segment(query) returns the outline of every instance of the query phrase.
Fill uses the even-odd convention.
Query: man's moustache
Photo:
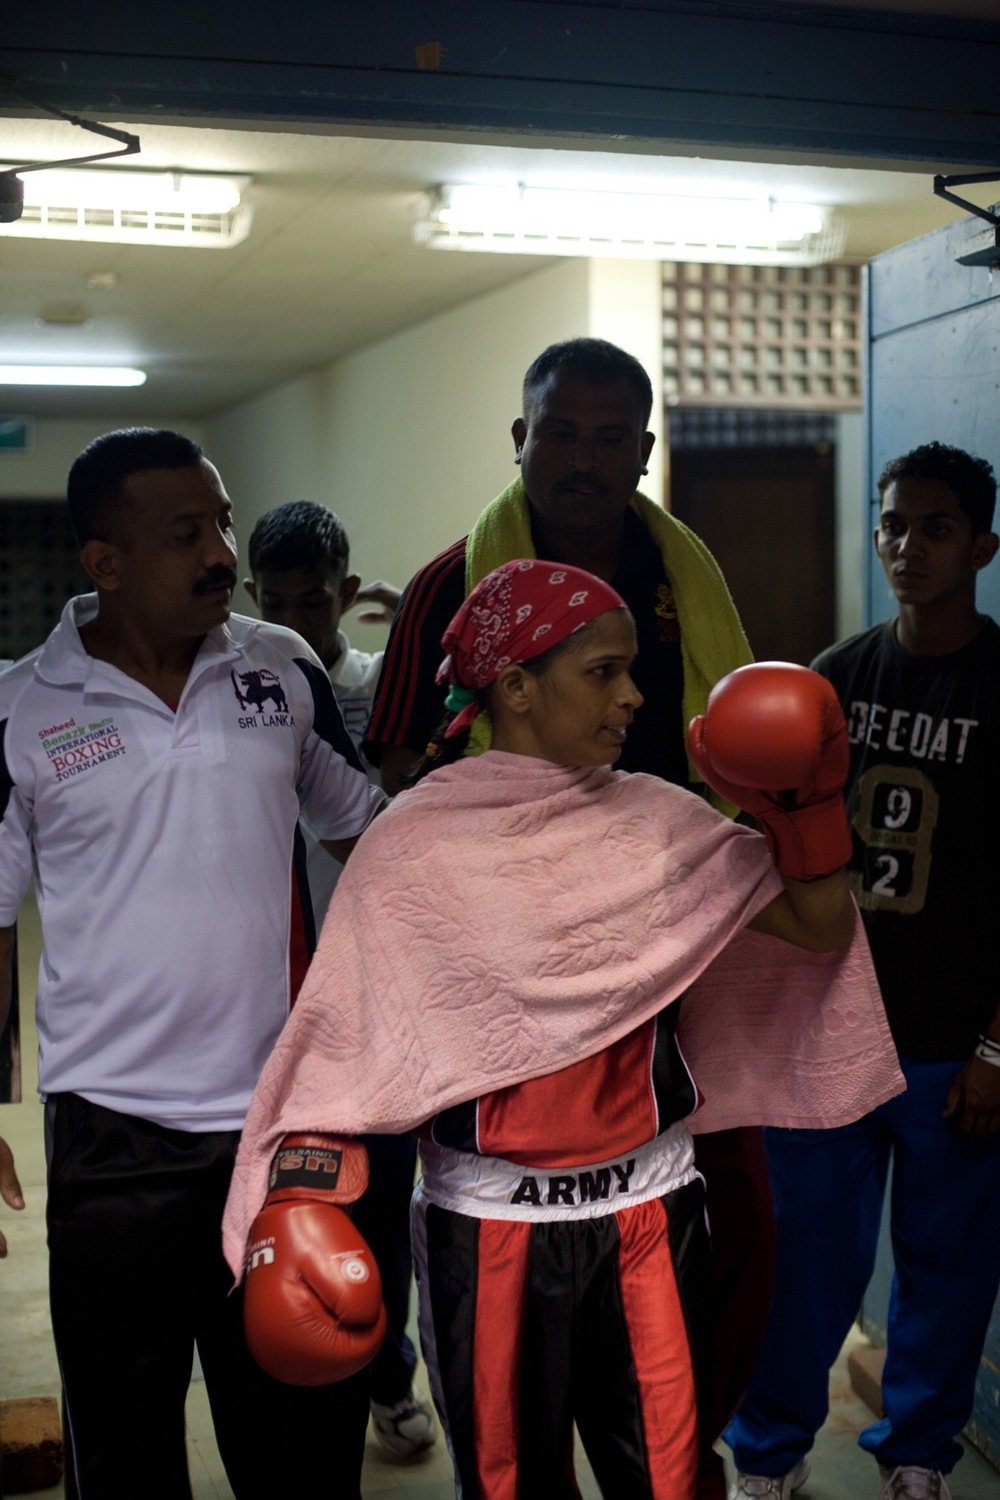
[[[606,494],[606,487],[589,477],[582,475],[575,475],[557,484],[555,488],[557,493],[565,491],[584,489],[598,495]]]
[[[194,586],[194,593],[198,595],[213,591],[221,587],[228,587],[235,590],[237,579],[234,570],[221,568],[207,575]]]

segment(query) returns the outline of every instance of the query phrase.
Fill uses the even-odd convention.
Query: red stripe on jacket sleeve
[[[406,589],[388,641],[364,744],[366,750],[375,750],[372,760],[377,763],[377,747],[407,745],[413,721],[418,715],[420,699],[429,693],[440,659],[440,632],[427,628],[440,594],[461,570],[461,598],[464,594],[465,538],[462,538],[418,571]]]

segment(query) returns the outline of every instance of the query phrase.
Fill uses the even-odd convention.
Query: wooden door
[[[723,569],[756,659],[793,661],[806,665],[835,639],[835,503],[833,450],[829,444],[682,448],[671,454],[671,510],[704,540]]]

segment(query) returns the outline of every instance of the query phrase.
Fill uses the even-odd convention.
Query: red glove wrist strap
[[[823,801],[784,811],[776,807],[756,813],[769,844],[776,867],[781,875],[800,881],[808,881],[828,876],[849,863],[852,855],[852,841],[843,798],[839,794]]]
[[[347,1205],[357,1200],[368,1187],[368,1161],[366,1149],[360,1141],[347,1137],[328,1137],[319,1135],[285,1136],[271,1163],[267,1204],[298,1199],[319,1200],[337,1205]]]

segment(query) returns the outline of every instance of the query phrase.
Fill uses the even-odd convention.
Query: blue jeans
[[[886,1416],[863,1431],[859,1444],[890,1468],[904,1463],[950,1472],[962,1453],[956,1437],[969,1419],[982,1347],[1000,1281],[1000,1139],[965,1141],[940,1113],[961,1063],[900,1060],[908,1090],[851,1125],[826,1131],[770,1129],[765,1133],[775,1204],[778,1240],[773,1302],[762,1355],[738,1413],[724,1433],[739,1471],[770,1476],[786,1474],[809,1450],[828,1410],[828,1373],[855,1318],[872,1273],[889,1164],[892,1159],[891,1224],[895,1271],[888,1320],[887,1352],[882,1388]]]

